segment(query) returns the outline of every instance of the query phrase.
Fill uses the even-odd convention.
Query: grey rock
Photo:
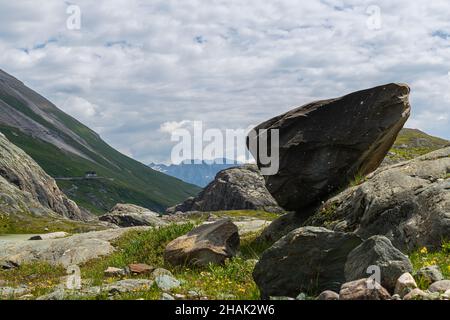
[[[411,291],[406,295],[403,298],[403,300],[423,300],[427,298],[428,296],[428,294],[422,290],[417,288]]]
[[[279,130],[280,145],[279,152],[279,169],[277,174],[265,176],[266,184],[269,191],[284,209],[301,213],[302,208],[323,200],[333,192],[345,186],[358,174],[365,175],[375,170],[382,162],[410,114],[410,106],[408,100],[410,90],[407,85],[394,83],[352,93],[340,98],[313,102],[271,119],[257,126],[256,130]],[[250,151],[261,166],[257,152],[250,145],[261,138],[258,136],[249,138]]]
[[[339,295],[339,300],[390,300],[391,297],[388,291],[379,284],[372,280],[366,279],[360,279],[354,281],[348,282],[342,285]]]
[[[272,300],[277,301],[275,300],[284,301],[282,300],[290,301],[295,300],[294,298],[285,296],[271,296],[270,295],[269,300]]]
[[[29,240],[42,240],[55,239],[67,237],[69,234],[66,232],[52,232],[54,233],[49,233],[45,234],[37,235],[30,237]]]
[[[296,300],[303,300],[301,301],[307,300],[307,295],[304,293],[299,293],[301,294],[297,295]]]
[[[401,296],[399,294],[396,294],[392,295],[392,300],[402,300]]]
[[[109,267],[104,271],[104,275],[108,277],[118,277],[123,276],[126,274],[125,270],[121,268]]]
[[[450,148],[445,148],[425,155],[410,161],[379,169],[367,177],[360,185],[348,189],[325,202],[315,215],[307,221],[308,224],[327,227],[333,230],[339,222],[345,221],[347,226],[346,231],[356,233],[364,239],[374,235],[383,235],[390,239],[395,247],[404,252],[409,252],[418,247],[440,248],[442,239],[446,238],[450,233],[450,179],[446,178],[450,169]]]
[[[164,254],[164,260],[173,265],[183,265],[188,264],[200,266],[205,266],[210,263],[219,264],[223,263],[227,259],[235,256],[239,247],[240,240],[237,226],[229,219],[224,219],[211,223],[206,223],[194,229],[187,234],[172,241],[166,246]]]
[[[166,212],[172,214],[178,211],[184,212],[193,211],[210,211],[233,210],[242,210],[246,209],[255,210],[263,210],[271,212],[283,212],[284,210],[280,208],[270,193],[267,191],[264,180],[256,165],[243,165],[243,166],[227,169],[220,171],[212,182],[200,193],[194,198],[189,198],[183,203],[168,209]]]
[[[433,284],[432,283],[428,289],[431,293],[439,292],[440,293],[444,293],[448,290],[450,290],[450,280],[443,280],[435,282]]]
[[[110,284],[104,285],[101,290],[102,291],[106,291],[111,294],[119,293],[123,293],[130,292],[136,290],[143,290],[150,289],[153,285],[154,282],[152,280],[142,279],[124,279],[126,280],[121,280]]]
[[[35,261],[47,262],[54,265],[60,264],[66,267],[72,265],[78,265],[99,257],[111,254],[115,249],[111,242],[131,230],[146,230],[144,226],[132,228],[115,229],[77,234],[65,238],[44,240],[38,241],[0,242],[0,261],[10,261],[18,265]]]
[[[0,299],[9,299],[24,295],[29,293],[31,291],[25,286],[21,286],[23,287],[0,287]]]
[[[140,207],[136,205],[128,204],[117,204],[106,214],[99,217],[99,220],[111,223],[121,227],[146,226],[162,226],[167,224],[164,220],[160,218],[160,214],[152,211],[146,208]]]
[[[155,278],[155,281],[159,288],[164,291],[170,291],[181,286],[181,285],[180,281],[175,278],[168,275],[160,275]]]
[[[83,211],[59,189],[54,179],[49,176],[35,161],[22,150],[13,144],[2,134],[0,137],[0,211],[2,214],[15,215],[21,214],[42,215],[49,217],[56,216],[68,218],[76,220],[87,220],[92,217]]]
[[[295,297],[300,292],[331,290],[339,290],[341,284],[345,282],[344,268],[349,252],[362,243],[357,235],[331,231],[324,228],[312,227],[303,227],[293,231],[278,241],[270,248],[263,253],[253,272],[253,277],[260,290],[262,298],[266,299],[271,296],[288,296]]]
[[[169,294],[167,293],[163,293],[162,296],[162,300],[175,300],[175,298]]]
[[[416,276],[417,277],[425,281],[431,283],[429,284],[439,281],[444,280],[444,278],[439,267],[440,266],[434,265],[430,266],[424,267],[417,271]]]
[[[375,266],[380,267],[381,285],[390,292],[393,292],[395,288],[397,280],[400,276],[406,272],[412,272],[413,268],[412,265],[407,256],[394,247],[389,239],[383,236],[373,236],[366,240],[359,246],[349,253],[345,267],[345,273],[346,281],[352,281],[367,277],[371,274],[367,271],[369,266]]]
[[[64,300],[66,294],[64,289],[58,288],[58,289],[48,294],[39,297],[35,300]]]
[[[339,294],[335,292],[330,290],[326,290],[321,293],[320,294],[316,299],[319,300],[339,300]]]
[[[412,275],[408,272],[407,272],[403,274],[398,278],[395,288],[395,294],[397,294],[401,297],[403,297],[413,290],[417,288],[418,287],[416,282]]]
[[[153,278],[157,278],[158,276],[167,275],[171,277],[173,277],[173,275],[169,270],[162,268],[156,268],[152,273]]]

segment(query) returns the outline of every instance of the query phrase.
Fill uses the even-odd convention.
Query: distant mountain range
[[[233,162],[232,160],[222,159],[209,160],[211,161],[188,160],[176,165],[174,164],[168,165],[151,163],[149,166],[153,169],[177,178],[183,181],[202,187],[204,187],[214,180],[216,174],[222,170],[229,168],[238,166],[243,163]]]
[[[143,164],[120,153],[103,141],[98,134],[62,111],[49,101],[6,72],[0,70],[0,131],[13,143],[30,155],[51,177],[63,178],[56,181],[59,187],[80,206],[98,214],[105,212],[118,203],[130,203],[146,207],[155,211],[163,211],[167,207],[178,203],[199,192],[200,188],[156,171]],[[88,171],[92,179],[83,179]]]

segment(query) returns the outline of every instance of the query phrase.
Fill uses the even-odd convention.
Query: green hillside
[[[52,177],[84,177],[86,171],[95,171],[99,177],[95,179],[57,180],[59,187],[72,199],[79,205],[97,214],[103,213],[119,202],[137,204],[158,211],[162,211],[167,207],[178,203],[199,192],[200,188],[151,169],[147,166],[124,155],[114,149],[107,144],[93,131],[59,109],[44,98],[14,79],[12,80],[0,72],[0,131],[6,135],[8,139],[26,152]],[[44,139],[41,126],[45,127]],[[58,143],[49,143],[56,139]],[[70,147],[77,152],[70,152]],[[11,121],[12,116],[15,121]]]
[[[450,141],[429,135],[417,129],[403,128],[399,134],[385,161],[388,164],[409,160],[425,154],[445,147],[450,145]]]

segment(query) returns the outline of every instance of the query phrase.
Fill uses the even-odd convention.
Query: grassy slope
[[[109,209],[118,202],[127,202],[147,207],[154,210],[161,211],[168,206],[178,203],[190,196],[199,192],[199,188],[150,169],[146,166],[120,153],[108,145],[91,130],[55,107],[47,105],[46,111],[56,116],[65,126],[85,140],[97,153],[92,152],[67,135],[57,129],[50,123],[27,108],[20,100],[0,92],[0,98],[8,104],[62,137],[66,142],[90,157],[95,163],[73,154],[69,154],[50,144],[21,133],[18,129],[6,126],[0,126],[0,130],[15,144],[24,150],[38,162],[46,172],[55,177],[66,177],[81,176],[87,171],[96,171],[100,176],[109,178],[95,181],[58,181],[58,185],[74,200],[80,205],[96,213],[101,213]]]
[[[411,129],[406,128],[402,129],[395,142],[387,157],[388,160],[391,160],[396,162],[409,160],[430,152],[443,148],[450,145],[450,141],[429,135],[416,129]]]

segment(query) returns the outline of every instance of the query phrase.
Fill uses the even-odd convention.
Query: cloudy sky
[[[405,82],[411,86],[412,116],[407,125],[450,139],[450,4],[448,0],[418,1],[403,0],[345,1],[330,0],[314,1],[282,0],[278,1],[242,0],[160,0],[143,1],[133,0],[81,1],[72,2],[51,0],[41,2],[24,0],[16,1],[0,0],[0,68],[15,76],[52,101],[59,107],[95,130],[109,143],[121,151],[145,163],[169,161],[172,145],[169,132],[175,128],[190,127],[193,121],[203,121],[205,128],[232,129],[246,128],[311,100],[340,96],[356,90],[391,82]],[[77,5],[81,12],[81,24],[79,30],[70,9]]]

